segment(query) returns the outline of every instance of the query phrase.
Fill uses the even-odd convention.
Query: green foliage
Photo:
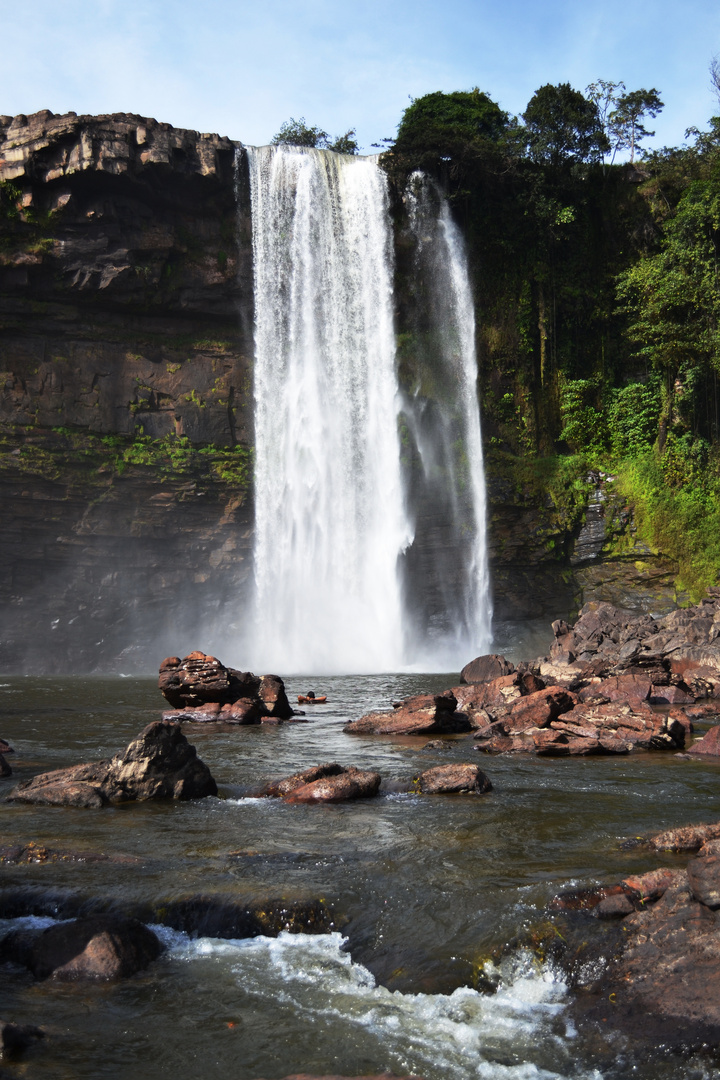
[[[634,382],[621,388],[610,391],[607,418],[613,454],[619,458],[644,454],[653,444],[657,435],[658,423],[661,407],[661,395],[660,386],[657,379],[645,384]]]
[[[601,391],[599,378],[570,380],[560,377],[560,409],[563,426],[559,437],[567,442],[573,452],[595,456],[606,450],[609,440],[609,434],[606,420],[599,398]]]
[[[436,174],[441,162],[448,162],[456,170],[463,163],[487,152],[491,144],[497,144],[507,131],[508,115],[486,94],[475,88],[469,91],[458,91],[450,93],[434,92],[413,100],[411,105],[404,111],[393,148],[393,154],[404,159],[406,170],[422,169]]]
[[[634,162],[636,152],[642,139],[655,134],[644,127],[641,119],[646,115],[653,117],[658,116],[664,105],[656,88],[650,90],[642,89],[625,93],[614,100],[615,108],[608,114],[608,134],[613,147],[613,158],[618,150],[631,149],[630,161]]]
[[[597,104],[572,88],[568,82],[556,85],[548,84],[541,87],[529,102],[523,115],[525,126],[525,136],[530,157],[533,161],[557,167],[570,160],[584,161],[600,159],[609,146],[599,114]]]
[[[18,204],[22,193],[20,187],[12,181],[0,181],[0,223],[19,220],[20,215]]]
[[[688,590],[693,600],[700,599],[706,588],[720,580],[720,471],[717,457],[704,469],[686,457],[686,449],[673,444],[660,462],[652,451],[625,461],[618,472],[618,484],[623,494],[632,502],[639,531],[655,548],[675,559],[679,565],[679,585]],[[688,469],[684,476],[693,476],[692,482],[680,481],[683,469]],[[678,466],[684,457],[685,463],[679,471]],[[689,447],[690,459],[696,451]]]
[[[271,145],[289,145],[332,150],[339,153],[356,155],[360,148],[355,137],[356,133],[355,129],[350,129],[343,134],[331,139],[327,132],[315,126],[308,125],[304,117],[297,120],[293,118],[283,123],[279,131],[271,140]]]

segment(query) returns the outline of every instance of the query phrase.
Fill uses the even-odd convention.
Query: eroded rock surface
[[[146,800],[156,798],[194,799],[217,794],[217,786],[208,768],[197,756],[195,749],[183,735],[179,724],[162,720],[148,725],[124,751],[112,759],[79,765],[42,774],[19,784],[8,797],[13,801],[90,808],[99,808],[109,803]]]
[[[194,651],[184,658],[170,657],[162,661],[159,674],[159,690],[176,711],[164,714],[164,718],[201,722],[218,722],[244,725],[261,723],[266,717],[284,721],[293,717],[293,710],[289,703],[282,679],[275,675],[260,676],[226,667],[216,658],[200,651]]]
[[[378,793],[381,781],[380,773],[349,767],[344,767],[335,762],[312,767],[269,785],[265,790],[266,795],[282,797],[286,802],[299,803],[310,803],[317,802],[332,803],[372,797]]]
[[[450,764],[435,767],[421,773],[418,779],[419,788],[425,794],[444,794],[465,793],[482,794],[492,790],[492,785],[486,774],[476,766],[465,764]]]
[[[396,704],[393,712],[379,712],[367,714],[358,720],[349,723],[342,729],[349,734],[382,734],[409,735],[462,732],[471,730],[471,722],[465,714],[457,711],[457,701],[452,691],[442,695],[424,694],[416,695]]]

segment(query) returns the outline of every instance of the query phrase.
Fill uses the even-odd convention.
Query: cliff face
[[[253,523],[251,472],[252,251],[246,164],[241,148],[227,138],[181,130],[136,115],[56,116],[46,111],[27,117],[0,117],[0,497],[4,509],[0,546],[1,667],[7,670],[154,670],[158,653],[213,647],[211,625],[233,639],[248,595]],[[549,498],[546,481],[519,476],[489,457],[490,540],[497,616],[515,618],[549,615],[571,607],[576,590],[567,563],[571,534],[579,525],[583,507]],[[450,577],[454,555],[434,506],[424,507],[426,544],[446,545]],[[426,607],[433,606],[433,584],[427,583]]]

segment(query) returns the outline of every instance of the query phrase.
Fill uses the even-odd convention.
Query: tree
[[[434,92],[413,100],[411,104],[404,112],[392,150],[394,158],[402,162],[406,172],[421,168],[435,174],[441,171],[449,172],[457,179],[467,165],[498,146],[507,131],[508,115],[486,94],[476,87],[470,91]]]
[[[598,115],[607,139],[610,144],[609,131],[609,115],[617,104],[617,91],[626,89],[625,84],[621,81],[617,83],[601,79],[597,81],[588,85],[585,92],[588,99],[594,102],[598,111]],[[603,163],[605,154],[603,151]]]
[[[290,145],[332,150],[339,153],[356,155],[360,148],[355,138],[355,129],[351,129],[331,141],[330,137],[326,131],[317,127],[308,125],[304,117],[297,120],[292,118],[281,125],[279,132],[271,139],[271,145]]]
[[[655,132],[647,130],[642,123],[642,118],[647,115],[654,118],[662,111],[664,104],[660,99],[658,90],[654,88],[649,90],[641,89],[624,94],[616,99],[615,108],[608,116],[610,137],[613,144],[613,159],[619,150],[630,149],[630,162],[634,163],[636,150],[642,138],[654,136]]]
[[[538,163],[551,165],[557,167],[574,160],[578,161],[599,160],[610,147],[600,117],[597,104],[572,88],[568,82],[556,85],[548,84],[540,87],[528,104],[524,115],[526,144],[531,159]]]

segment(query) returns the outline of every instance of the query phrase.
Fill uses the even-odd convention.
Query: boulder
[[[720,757],[720,725],[715,725],[709,729],[705,735],[690,746],[688,753],[692,755],[716,757]]]
[[[344,770],[340,764],[332,762],[308,768],[290,776],[269,784],[263,791],[264,795],[276,797],[284,797],[291,794],[295,790],[320,779],[340,775]]]
[[[442,794],[465,793],[482,794],[492,790],[492,785],[489,779],[480,768],[471,764],[449,764],[435,767],[427,770],[420,774],[417,781],[420,789],[424,794]]]
[[[30,968],[36,979],[87,980],[107,980],[127,977],[145,968],[162,953],[163,947],[156,935],[138,920],[109,914],[91,916],[57,924],[30,934],[26,931],[13,931],[0,942],[0,956],[8,956]],[[17,939],[21,934],[23,939],[20,944]]]
[[[510,674],[515,670],[514,665],[501,655],[495,654],[488,654],[476,658],[467,664],[462,670],[460,676],[461,683],[470,684],[489,682],[497,678]]]
[[[2,753],[0,753],[0,778],[4,778],[8,777],[12,775],[12,769]]]
[[[16,1056],[28,1048],[38,1040],[45,1037],[45,1032],[40,1028],[33,1025],[22,1025],[0,1019],[0,1045],[4,1054],[11,1056]]]
[[[667,830],[648,838],[641,838],[643,843],[657,850],[665,851],[686,852],[698,851],[707,841],[720,839],[720,823],[692,825]]]
[[[217,794],[217,786],[206,765],[197,757],[195,747],[188,742],[178,724],[166,721],[156,721],[147,726],[123,752],[112,759],[80,765],[39,775],[18,785],[8,798],[15,801],[86,808],[98,808],[108,803],[145,800],[156,798],[194,799]]]
[[[706,841],[702,846],[695,859],[690,860],[687,867],[687,877],[690,889],[695,899],[711,909],[720,908],[720,839]]]
[[[193,722],[216,722],[246,724],[259,723],[264,716],[284,720],[293,716],[282,679],[275,675],[256,676],[252,673],[225,667],[216,657],[196,651],[181,659],[177,657],[166,658],[160,666],[159,687],[163,695],[175,711],[164,718],[183,719]]]
[[[295,788],[283,797],[287,803],[333,803],[372,797],[377,795],[381,780],[380,774],[348,767],[336,774],[319,778]]]
[[[283,1078],[283,1080],[423,1080],[422,1077],[414,1074],[399,1076],[395,1074],[385,1073],[350,1077],[343,1074],[325,1074],[293,1073]]]
[[[5,755],[9,754],[14,752],[12,747],[4,739],[0,739],[0,754]]]
[[[523,731],[531,727],[541,728],[546,726],[558,716],[573,709],[578,699],[569,691],[557,686],[551,686],[515,700],[511,705],[505,721],[508,733]]]
[[[421,694],[411,697],[397,704],[393,712],[381,712],[368,714],[356,721],[348,723],[343,729],[347,734],[385,734],[408,735],[461,732],[472,730],[472,725],[467,716],[457,711],[457,702],[455,696],[450,692],[444,695]]]

